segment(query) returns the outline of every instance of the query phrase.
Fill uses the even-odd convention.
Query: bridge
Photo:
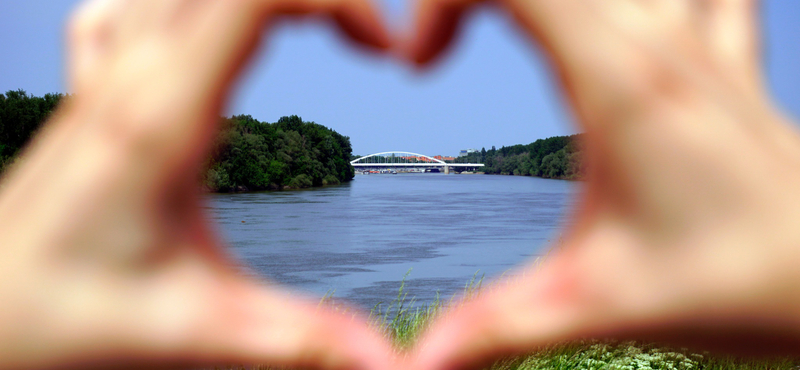
[[[441,160],[429,156],[416,153],[400,151],[393,151],[373,154],[350,161],[356,170],[361,172],[377,170],[396,169],[407,172],[424,172],[431,169],[444,170],[444,174],[449,174],[451,169],[476,169],[484,166],[484,164],[462,163],[447,163]]]

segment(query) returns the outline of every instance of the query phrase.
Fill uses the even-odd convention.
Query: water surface
[[[473,175],[402,174],[398,175],[358,175],[353,182],[338,186],[299,191],[208,195],[210,212],[233,251],[253,272],[301,291],[321,296],[330,292],[369,309],[378,303],[391,301],[396,295],[401,279],[409,269],[413,269],[406,282],[409,292],[421,302],[430,302],[438,293],[447,297],[461,290],[476,273],[490,277],[497,276],[534,257],[545,253],[550,240],[556,240],[577,186],[571,182],[524,177]]]

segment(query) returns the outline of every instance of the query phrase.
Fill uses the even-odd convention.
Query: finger
[[[126,1],[125,16],[117,24],[117,32],[120,43],[125,42],[125,39],[130,39],[140,37],[147,34],[158,34],[155,36],[166,37],[165,31],[169,31],[173,28],[175,23],[179,22],[185,15],[189,19],[196,9],[200,9],[206,6],[209,0],[192,0],[130,1]]]
[[[205,327],[209,330],[199,336],[202,340],[195,343],[191,356],[207,364],[259,364],[332,370],[378,370],[388,368],[392,358],[392,349],[379,333],[369,328],[367,319],[356,312],[323,306],[264,289],[265,288],[253,285],[229,296],[237,300],[221,304],[222,308],[212,317],[213,325]]]
[[[387,49],[391,44],[391,39],[378,10],[374,2],[369,0],[255,0],[261,4],[263,10],[271,17],[296,14],[305,15],[326,15],[332,18],[349,38],[359,44],[382,50]]]
[[[99,59],[105,52],[114,16],[119,13],[120,8],[118,0],[92,0],[81,5],[70,18],[68,30],[68,65],[69,84],[72,92],[78,90],[77,84],[95,71]]]
[[[655,341],[704,350],[733,351],[750,354],[787,354],[798,340],[775,324],[769,313],[763,316],[755,313],[743,297],[748,295],[736,285],[720,289],[720,282],[736,280],[731,275],[720,279],[717,274],[699,273],[696,266],[710,264],[704,261],[695,266],[674,267],[687,259],[683,253],[675,254],[663,249],[642,249],[639,243],[626,245],[629,238],[614,231],[597,229],[580,244],[572,244],[531,274],[496,287],[473,301],[465,303],[439,320],[423,338],[410,368],[425,370],[450,370],[477,369],[502,355],[520,354],[547,345],[583,338],[611,338]],[[754,335],[758,338],[773,337],[768,345],[754,345],[752,339]],[[733,269],[732,274],[737,276],[741,270]]]
[[[591,34],[597,28],[598,18],[588,1],[571,0],[559,1],[541,1],[499,0],[523,27],[530,37],[542,42],[548,48],[558,46],[555,51],[561,52],[564,46],[578,51],[589,42],[584,37]],[[417,0],[415,7],[413,29],[405,47],[407,56],[413,61],[419,64],[424,64],[432,61],[448,48],[456,35],[462,19],[462,17],[481,0]],[[576,46],[570,47],[570,42],[579,42]],[[595,33],[593,38],[597,39],[599,35]]]
[[[649,1],[646,5],[656,17],[662,18],[665,23],[680,27],[690,26],[696,21],[694,15],[694,9],[697,7],[696,0],[659,0],[657,1]]]
[[[41,327],[60,328],[55,331],[24,336],[21,342],[40,356],[28,356],[26,368],[48,368],[58,364],[68,367],[98,367],[124,363],[132,367],[175,365],[192,368],[222,366],[251,366],[260,365],[327,370],[385,370],[392,364],[393,350],[380,334],[369,327],[366,318],[351,311],[327,307],[252,283],[248,283],[227,273],[209,275],[208,265],[186,260],[177,268],[170,268],[134,284],[115,279],[88,283],[90,287],[99,288],[101,293],[67,298],[59,314],[41,323]]]
[[[599,1],[569,0],[553,1],[497,0],[512,15],[527,35],[546,49],[558,74],[561,78],[587,132],[597,125],[606,123],[610,114],[635,110],[648,91],[642,91],[653,86],[646,85],[653,73],[651,64],[645,62],[648,57],[641,49],[643,43],[631,43],[632,35],[639,25],[646,24],[648,14],[639,5],[629,1],[618,1],[611,3]],[[459,19],[475,2],[471,0],[419,0],[415,14],[415,29],[406,47],[407,57],[415,63],[422,64],[430,62],[448,46],[457,30]]]
[[[409,41],[405,51],[413,62],[423,65],[433,61],[448,49],[457,34],[465,12],[481,0],[419,0],[416,4],[414,20],[414,32]]]
[[[192,5],[191,11],[176,19],[158,14],[171,14],[181,3],[173,1],[169,4],[153,1],[131,2],[125,34],[129,36],[120,48],[129,48],[140,53],[134,55],[147,63],[129,57],[119,62],[126,65],[125,83],[136,84],[157,74],[163,76],[157,84],[169,87],[158,90],[167,95],[176,91],[180,93],[180,98],[173,102],[155,95],[148,94],[149,105],[131,113],[135,116],[122,123],[121,136],[134,149],[148,147],[143,153],[135,153],[137,159],[149,157],[153,160],[147,168],[148,173],[137,178],[144,182],[152,182],[176,171],[193,171],[203,158],[204,151],[213,136],[215,122],[225,103],[227,93],[260,42],[266,24],[278,17],[290,14],[316,15],[335,19],[352,39],[376,48],[386,48],[391,43],[374,4],[368,0],[252,0],[237,1],[209,0]],[[142,20],[151,10],[156,13],[152,17],[179,24],[174,27],[154,23],[152,19]],[[142,52],[156,49],[157,58]],[[163,118],[173,112],[184,115]]]
[[[333,17],[340,29],[352,40],[358,44],[367,45],[380,50],[384,50],[390,47],[392,42],[388,33],[384,26],[376,9],[373,7],[371,2],[365,1],[360,1],[356,2],[347,2],[333,13]]]
[[[762,83],[758,16],[759,0],[704,0],[704,7],[705,24],[710,46],[718,64],[727,70],[729,76],[739,82],[742,87],[760,92]]]
[[[579,298],[578,283],[563,267],[561,262],[551,261],[545,267],[529,276],[518,277],[516,281],[501,283],[475,300],[464,304],[439,320],[422,340],[414,359],[414,368],[425,370],[442,370],[475,369],[488,364],[497,356],[521,353],[542,345],[590,334],[597,329],[591,325],[600,321],[589,316],[586,303]]]

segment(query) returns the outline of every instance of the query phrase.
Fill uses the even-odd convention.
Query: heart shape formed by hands
[[[331,369],[357,368],[367,370],[405,366],[421,370],[444,370],[473,367],[497,355],[526,350],[545,343],[592,335],[646,336],[658,339],[708,341],[737,339],[733,334],[787,334],[780,343],[790,346],[797,341],[794,312],[799,312],[794,267],[800,235],[792,226],[800,204],[794,184],[799,180],[800,141],[770,104],[761,81],[754,0],[620,0],[498,1],[533,40],[546,47],[585,132],[589,179],[564,246],[542,265],[496,285],[477,298],[458,306],[434,324],[415,351],[399,360],[385,341],[364,320],[290,296],[240,275],[207,223],[195,179],[231,85],[259,42],[262,27],[281,14],[317,14],[331,17],[352,40],[385,51],[393,44],[370,0],[93,0],[75,15],[70,34],[70,82],[74,95],[28,152],[26,162],[9,175],[0,198],[0,232],[9,248],[1,266],[13,277],[0,284],[0,293],[11,304],[0,317],[0,336],[8,346],[0,347],[1,368],[36,368],[130,360],[146,363],[263,363]],[[419,0],[412,39],[400,43],[401,55],[419,64],[429,63],[446,48],[474,0]]]

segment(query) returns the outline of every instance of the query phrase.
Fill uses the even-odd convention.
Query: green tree
[[[352,180],[355,174],[353,167],[349,163],[352,157],[352,150],[349,138],[319,124],[304,121],[298,116],[283,117],[273,124],[261,122],[249,116],[234,116],[224,121],[206,166],[208,172],[214,171],[214,176],[207,174],[205,184],[212,191],[280,189],[291,188],[302,188],[314,186],[333,185]],[[224,168],[227,174],[228,182],[223,182],[218,168]]]
[[[0,172],[4,169],[6,165],[10,164],[13,160],[41,127],[65,96],[60,94],[47,94],[42,97],[31,96],[23,90],[16,90],[0,94]]]
[[[490,151],[482,149],[480,153],[474,153],[467,157],[459,158],[458,162],[462,163],[469,162],[476,162],[485,164],[482,171],[488,174],[497,174],[531,176],[562,179],[580,179],[586,174],[582,158],[581,135],[573,135],[541,139],[527,145],[504,146],[497,150],[494,145]]]

